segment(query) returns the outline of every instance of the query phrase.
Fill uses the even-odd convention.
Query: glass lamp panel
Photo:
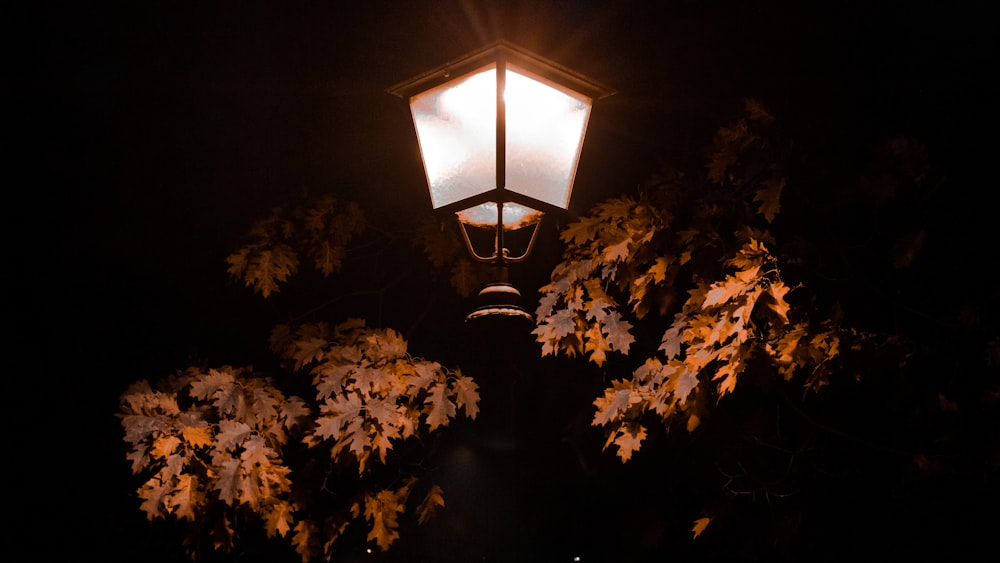
[[[412,98],[410,104],[434,209],[494,189],[496,185],[496,72],[495,64],[472,72]]]
[[[506,189],[522,194],[565,209],[568,205],[591,107],[591,101],[588,97],[560,88],[524,73],[513,66],[508,66],[504,94],[506,126]]]
[[[505,230],[515,230],[538,222],[544,214],[540,211],[512,202],[504,202],[503,207],[503,221]],[[497,223],[497,202],[488,202],[456,213],[462,222],[473,226],[494,228]]]

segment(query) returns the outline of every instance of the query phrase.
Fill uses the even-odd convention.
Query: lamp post
[[[532,317],[515,303],[520,294],[508,281],[508,265],[525,260],[533,249],[542,215],[567,210],[593,101],[614,93],[593,80],[506,42],[497,42],[391,87],[387,91],[409,102],[433,209],[440,213],[452,213],[457,217],[465,243],[473,259],[495,265],[496,277],[479,293],[484,304],[468,315],[468,319],[494,315]],[[507,244],[512,240],[523,241],[523,248],[512,251]],[[476,236],[487,232],[487,246]]]

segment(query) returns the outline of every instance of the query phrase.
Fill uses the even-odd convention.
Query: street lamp
[[[496,278],[479,293],[484,303],[466,318],[499,315],[532,317],[515,303],[520,294],[508,281],[507,265],[525,260],[533,249],[542,215],[567,210],[593,100],[608,96],[614,92],[577,73],[506,42],[497,42],[389,88],[388,92],[409,101],[433,208],[440,213],[452,213],[457,217],[465,243],[473,259],[496,266]],[[515,240],[524,244],[514,252],[507,246]]]

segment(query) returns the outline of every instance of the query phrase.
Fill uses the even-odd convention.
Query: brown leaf
[[[758,212],[763,215],[768,223],[773,221],[780,209],[780,197],[786,182],[785,177],[771,177],[765,181],[763,187],[757,190],[753,201],[760,202]]]
[[[429,520],[437,511],[440,508],[445,506],[442,489],[437,485],[433,485],[417,508],[418,523],[422,524]]]
[[[695,520],[691,530],[693,534],[693,539],[699,537],[704,531],[711,521],[711,518],[705,517]]]

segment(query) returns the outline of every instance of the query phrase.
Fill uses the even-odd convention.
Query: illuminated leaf
[[[623,320],[621,315],[616,310],[608,314],[604,320],[604,331],[607,336],[608,341],[613,349],[623,353],[628,353],[630,346],[635,340],[631,332],[632,324],[627,321]]]
[[[279,415],[287,429],[297,425],[304,419],[311,414],[311,410],[301,398],[293,396],[288,398],[279,405]]]
[[[725,282],[713,285],[711,289],[707,292],[705,300],[702,307],[705,308],[726,303],[746,288],[746,283],[734,276],[729,276]]]
[[[704,531],[707,527],[711,521],[712,518],[704,517],[695,520],[691,530],[693,534],[693,539],[699,537]]]
[[[181,442],[182,441],[175,436],[170,435],[157,438],[153,443],[153,446],[150,453],[156,457],[165,459],[173,453]]]
[[[265,440],[258,435],[252,435],[243,443],[243,451],[240,456],[241,460],[248,464],[256,464],[265,466],[270,464],[270,457],[276,457],[276,452],[271,448],[267,446]]]
[[[680,354],[681,344],[681,339],[680,335],[683,325],[675,322],[675,324],[665,331],[661,340],[661,343],[658,349],[663,352],[668,360],[676,357]]]
[[[698,380],[695,374],[685,369],[674,371],[670,378],[674,389],[674,395],[681,404],[685,403],[692,390],[696,388],[698,384]]]
[[[399,536],[398,531],[398,516],[405,510],[404,503],[409,490],[406,486],[396,491],[383,490],[374,495],[365,495],[364,514],[370,525],[370,530],[367,536],[368,541],[375,541],[382,550],[387,550]]]
[[[196,476],[189,474],[179,475],[173,491],[167,503],[172,513],[178,518],[185,519],[191,521],[196,518],[195,507],[199,497]]]
[[[584,351],[590,353],[590,360],[599,366],[603,365],[607,352],[611,350],[611,346],[605,338],[600,325],[595,325],[587,329],[584,335]]]
[[[364,407],[367,417],[374,420],[382,427],[392,428],[397,425],[397,422],[400,417],[400,413],[402,406],[398,404],[395,397],[388,397],[377,395],[366,400]]]
[[[460,375],[453,381],[453,386],[455,393],[457,406],[463,410],[470,419],[475,419],[479,411],[478,403],[480,399],[478,391],[478,386],[472,378]]]
[[[670,258],[661,256],[656,258],[653,265],[649,269],[647,273],[652,279],[653,283],[661,283],[666,280],[666,272],[671,262]]]
[[[629,246],[632,241],[630,237],[627,237],[614,244],[608,245],[604,251],[604,260],[608,262],[620,262],[628,256],[629,252]]]
[[[440,426],[448,424],[449,419],[455,416],[456,412],[456,405],[451,399],[447,392],[447,388],[441,384],[433,388],[430,395],[424,403],[430,405],[430,409],[427,415],[427,422],[432,431]]]
[[[193,378],[190,384],[190,393],[194,398],[203,399],[208,399],[216,395],[220,389],[225,393],[233,387],[235,380],[234,373],[229,369],[210,369],[205,374],[200,374]]]
[[[181,432],[184,441],[193,447],[208,447],[212,445],[213,439],[206,423],[198,426],[185,426]]]
[[[412,368],[414,373],[410,377],[408,383],[412,386],[419,389],[428,389],[433,385],[440,381],[443,371],[442,366],[435,362],[416,362],[407,366]]]
[[[233,504],[239,496],[240,482],[240,460],[237,458],[229,458],[219,464],[218,475],[218,480],[214,488],[219,492],[219,499],[229,504]]]
[[[294,521],[294,508],[292,504],[287,501],[279,501],[268,510],[265,527],[268,537],[274,537],[276,534],[283,537],[292,529],[291,526]]]
[[[325,398],[329,397],[335,393],[339,393],[345,390],[348,379],[357,368],[357,364],[351,363],[331,362],[323,363],[314,370],[317,375],[314,380],[317,392],[317,398]]]
[[[292,357],[295,361],[295,369],[300,369],[304,366],[317,360],[321,360],[324,356],[324,349],[328,344],[328,340],[324,338],[315,337],[313,338],[301,338],[294,341],[294,350]]]
[[[576,325],[575,316],[573,312],[567,309],[561,309],[537,326],[532,332],[538,336],[539,341],[546,343],[554,343],[571,334],[575,333],[576,329]],[[554,353],[554,349],[548,352],[543,351],[543,355],[547,355],[547,353]]]
[[[779,315],[784,321],[788,322],[787,314],[790,308],[784,297],[790,289],[779,281],[771,284],[768,291],[772,299],[768,306]]]
[[[356,420],[361,412],[362,406],[360,397],[354,393],[347,394],[339,394],[327,399],[320,407],[320,412],[323,416],[318,418],[315,434],[325,438],[338,437],[349,423]]]
[[[632,454],[640,449],[641,443],[646,437],[646,429],[642,425],[636,424],[632,424],[624,427],[618,432],[614,440],[614,444],[618,447],[617,455],[621,458],[622,462],[626,462],[631,459]]]
[[[310,521],[303,520],[298,522],[294,528],[295,532],[292,541],[296,551],[300,556],[304,563],[309,563],[313,558],[315,553],[318,549],[316,539],[320,533],[317,526]]]
[[[635,404],[642,400],[640,395],[636,394],[630,382],[622,380],[618,380],[614,382],[612,389],[606,390],[604,396],[595,400],[594,405],[598,408],[593,421],[593,425],[605,425],[623,415],[625,411]]]
[[[250,436],[253,430],[250,426],[241,421],[226,419],[218,422],[218,430],[215,437],[216,448],[226,451],[234,451],[243,444],[246,438]]]
[[[140,506],[141,510],[146,513],[148,520],[152,520],[158,516],[160,516],[165,512],[162,507],[166,506],[165,500],[168,494],[173,488],[170,483],[164,483],[159,479],[154,477],[143,484],[138,491],[138,495],[143,501]]]

